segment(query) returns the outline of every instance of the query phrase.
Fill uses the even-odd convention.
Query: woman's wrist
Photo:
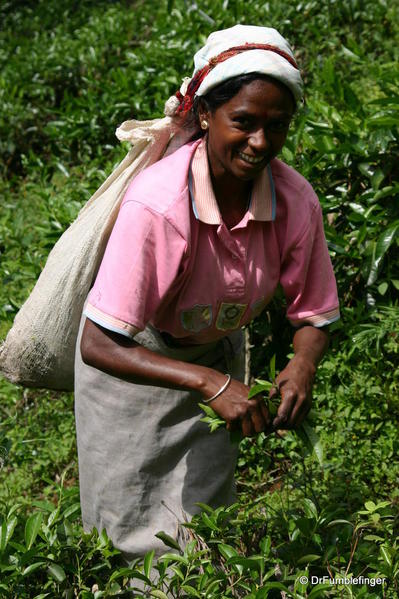
[[[194,390],[198,391],[208,400],[218,393],[223,386],[228,382],[227,387],[231,381],[231,376],[228,380],[228,374],[225,374],[211,368],[200,366],[195,366],[198,370]]]
[[[308,371],[313,378],[315,376],[318,362],[312,354],[312,352],[309,352],[304,349],[297,352],[291,360],[296,363],[301,369]]]
[[[320,361],[324,355],[329,345],[329,334],[327,329],[322,329],[311,326],[305,326],[294,333],[293,344],[295,356],[297,362],[302,361],[312,367],[315,372]]]
[[[209,403],[218,398],[227,388],[230,384],[232,378],[230,374],[227,374],[226,377],[227,377],[224,383],[215,394],[208,398],[204,400],[203,399],[204,403]]]

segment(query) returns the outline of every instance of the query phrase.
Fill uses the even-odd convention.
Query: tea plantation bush
[[[326,233],[339,287],[343,319],[332,326],[332,347],[319,369],[308,436],[301,431],[241,441],[237,475],[239,503],[214,511],[204,505],[202,514],[187,525],[193,540],[184,550],[164,535],[165,555],[155,564],[152,554],[126,565],[103,531],[82,532],[80,514],[72,395],[20,388],[0,379],[0,598],[10,599],[129,597],[129,579],[145,588],[137,596],[178,597],[317,598],[321,597],[392,598],[399,596],[398,480],[399,370],[398,142],[399,74],[398,6],[384,0],[270,0],[139,1],[41,0],[25,2],[14,0],[0,5],[0,153],[1,157],[0,258],[0,334],[3,338],[44,265],[49,250],[86,201],[127,150],[115,141],[114,130],[124,119],[161,117],[165,100],[179,87],[182,77],[191,74],[193,54],[212,30],[242,23],[276,26],[293,44],[306,82],[306,100],[296,116],[282,157],[312,182],[323,205]],[[268,310],[249,329],[253,378],[273,379],[273,354],[280,369],[290,350],[291,331],[285,320],[281,298],[276,298]]]

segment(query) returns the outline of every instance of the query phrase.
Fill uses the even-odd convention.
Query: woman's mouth
[[[238,154],[239,158],[248,163],[254,165],[256,165],[264,161],[265,161],[266,156],[257,156],[259,157],[249,155],[242,152],[238,152]]]

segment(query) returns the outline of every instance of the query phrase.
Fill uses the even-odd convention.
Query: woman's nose
[[[249,139],[249,144],[251,148],[255,151],[259,153],[265,152],[267,150],[269,143],[265,132],[263,128],[259,128],[257,131],[253,131]]]

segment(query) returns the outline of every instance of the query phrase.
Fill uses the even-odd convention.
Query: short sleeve
[[[94,286],[90,292],[84,313],[88,318],[108,329],[132,337],[146,326],[152,319],[167,295],[177,276],[186,248],[186,242],[165,216],[136,201],[127,201],[122,206],[108,243]]]
[[[339,319],[339,304],[335,279],[324,233],[321,208],[318,203],[314,208],[313,213],[308,226],[298,241],[292,247],[286,256],[281,268],[280,281],[284,291],[287,302],[287,316],[292,324],[297,327],[303,324],[310,324],[317,327],[322,327]]]

